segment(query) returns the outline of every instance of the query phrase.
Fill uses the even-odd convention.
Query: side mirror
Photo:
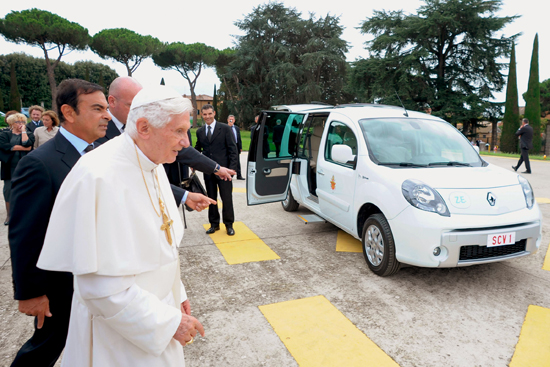
[[[342,144],[332,145],[332,160],[333,160],[339,163],[346,164],[351,161],[355,160],[355,156],[352,151],[351,147]]]

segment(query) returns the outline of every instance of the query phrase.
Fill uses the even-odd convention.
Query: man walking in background
[[[198,129],[196,133],[197,140],[195,148],[209,158],[218,163],[218,167],[222,165],[235,170],[237,166],[237,146],[232,135],[231,129],[227,124],[220,123],[215,120],[215,112],[212,105],[206,103],[201,110],[201,115],[205,125]],[[221,199],[223,203],[222,216],[227,232],[230,236],[236,234],[233,228],[234,216],[232,197],[232,182],[219,180],[215,175],[204,173],[204,179],[208,196],[213,200],[217,200],[217,194],[219,189]],[[209,221],[211,226],[205,233],[211,234],[220,229],[220,217],[217,204],[211,204],[209,207]]]
[[[232,132],[232,136],[234,137],[236,145],[237,145],[237,167],[236,171],[238,180],[244,180],[244,177],[242,177],[240,159],[240,155],[242,152],[242,141],[240,132],[240,128],[236,125],[235,124],[235,119],[234,115],[229,115],[227,120],[228,124],[230,127]]]
[[[520,140],[521,156],[516,166],[511,166],[516,172],[525,160],[525,164],[526,170],[522,173],[531,174],[531,171],[529,159],[529,150],[533,147],[532,143],[533,137],[533,128],[529,125],[529,121],[527,118],[523,118],[521,127],[515,133],[519,138]]]

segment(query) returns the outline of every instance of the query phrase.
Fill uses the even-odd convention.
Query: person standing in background
[[[228,118],[227,122],[231,129],[235,142],[237,146],[237,167],[236,171],[238,180],[244,180],[244,177],[243,177],[241,172],[240,155],[242,152],[242,141],[241,137],[240,128],[236,125],[235,124],[235,119],[234,115],[229,115]]]
[[[40,106],[36,105],[34,105],[29,108],[29,115],[31,119],[31,121],[26,124],[27,130],[28,131],[34,134],[34,130],[39,127],[44,126],[42,121],[41,120],[42,113],[44,112],[44,108]]]
[[[35,129],[34,134],[35,137],[34,148],[35,149],[51,139],[56,135],[59,129],[59,119],[57,115],[54,111],[49,110],[42,113],[42,121],[44,125]]]

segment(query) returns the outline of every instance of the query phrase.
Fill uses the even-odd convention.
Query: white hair
[[[153,102],[130,110],[125,129],[126,133],[135,138],[137,137],[136,121],[140,118],[146,118],[150,125],[155,128],[162,128],[171,121],[172,116],[181,114],[188,111],[190,114],[193,110],[193,107],[189,99],[181,97],[182,98],[174,98]]]

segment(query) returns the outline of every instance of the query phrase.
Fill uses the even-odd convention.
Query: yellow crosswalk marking
[[[550,198],[546,198],[538,197],[540,198],[536,198],[536,202],[539,204],[550,204]]]
[[[272,250],[255,234],[242,222],[236,222],[232,225],[235,231],[235,236],[228,236],[224,224],[220,224],[220,230],[214,233],[209,235],[216,245],[224,257],[228,264],[232,265],[244,263],[280,259],[280,257]],[[206,224],[202,226],[206,229],[210,228],[210,224]]]
[[[394,361],[362,332],[322,295],[308,298],[261,306],[259,308],[296,361],[302,367],[307,366],[322,367],[320,366],[373,367],[399,366]]]
[[[358,240],[349,234],[343,231],[339,230],[338,233],[336,245],[336,252],[349,252],[362,253],[362,243]]]
[[[527,312],[516,348],[509,367],[546,367],[550,366],[550,309],[532,305],[530,305]]]
[[[549,243],[548,249],[546,254],[544,263],[542,269],[550,271],[550,245]]]

